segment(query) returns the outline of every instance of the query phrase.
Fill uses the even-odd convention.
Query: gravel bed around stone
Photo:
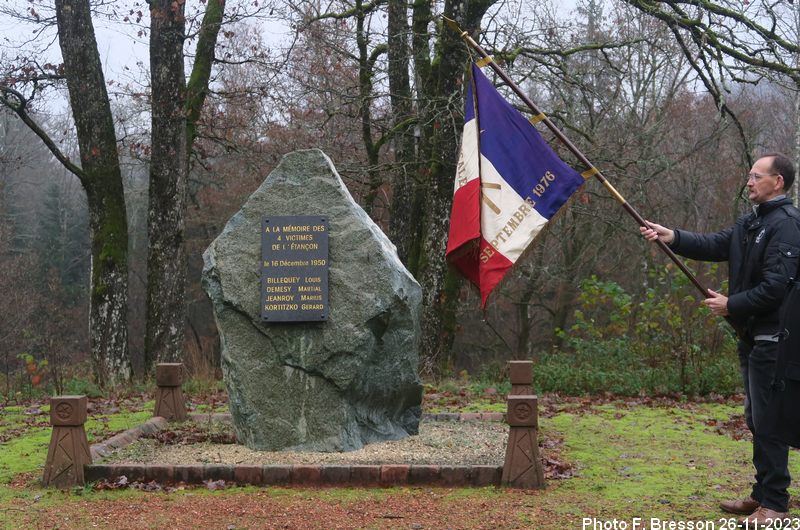
[[[298,452],[280,451],[276,452],[254,451],[242,445],[205,443],[165,445],[153,439],[141,439],[105,459],[102,463],[183,465],[196,464],[241,464],[264,465],[268,464],[341,465],[405,464],[452,465],[502,465],[508,436],[508,426],[502,423],[479,421],[436,421],[422,420],[419,434],[401,440],[369,444],[359,450],[342,453]]]

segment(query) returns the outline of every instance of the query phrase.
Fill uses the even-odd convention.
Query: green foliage
[[[505,361],[489,360],[481,365],[480,370],[474,383],[484,386],[491,386],[496,388],[500,385],[507,383],[508,379],[507,371],[508,367],[508,363]]]
[[[31,399],[35,397],[39,397],[47,393],[47,389],[43,384],[45,375],[48,371],[48,361],[45,359],[38,359],[34,356],[26,352],[22,352],[15,357],[19,360],[18,369],[13,371],[7,369],[7,373],[0,375],[0,382],[5,390],[4,402],[15,401]]]
[[[23,353],[16,356],[18,362],[13,371],[9,370],[8,375],[0,373],[0,402],[11,403],[25,402],[34,399],[41,399],[51,395],[80,395],[84,394],[92,398],[108,396],[86,373],[83,363],[68,367],[59,367],[45,359],[38,359],[29,353]],[[60,377],[59,374],[67,374]]]
[[[580,306],[574,312],[575,324],[567,331],[555,331],[563,343],[562,350],[541,355],[535,371],[535,381],[538,391],[556,391],[574,395],[597,392],[608,392],[623,395],[682,393],[705,395],[711,393],[730,394],[741,390],[735,340],[727,325],[691,296],[688,281],[683,275],[670,275],[668,267],[650,274],[651,286],[646,289],[643,297],[634,299],[618,284],[612,281],[603,281],[594,276],[581,282]]]
[[[464,370],[459,375],[459,379],[448,379],[432,384],[425,384],[425,398],[422,406],[427,413],[454,412],[505,412],[507,405],[505,397],[511,390],[511,385],[506,376],[502,377],[500,382],[485,379],[471,380],[469,374]]]
[[[32,386],[37,387],[41,384],[41,380],[49,363],[46,359],[36,359],[33,355],[26,353],[18,354],[18,358],[25,364],[26,371],[30,378]]]
[[[49,428],[41,427],[28,430],[24,436],[13,438],[3,444],[3,451],[0,451],[0,486],[9,483],[17,474],[37,472],[43,469],[51,433]]]
[[[435,384],[429,382],[425,386],[425,393],[448,393],[468,395],[481,395],[485,394],[487,389],[494,388],[497,395],[507,395],[511,389],[511,385],[506,376],[500,377],[496,379],[482,379],[471,381],[465,371],[461,371],[459,379],[445,379]]]
[[[224,382],[220,380],[194,376],[183,383],[182,390],[187,394],[204,396],[226,390]]]
[[[94,382],[85,377],[73,377],[66,380],[64,384],[64,393],[68,395],[86,395],[91,398],[104,397],[105,395],[104,391]]]

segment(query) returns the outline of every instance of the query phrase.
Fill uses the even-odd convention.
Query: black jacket
[[[756,335],[773,334],[778,331],[779,311],[789,280],[797,271],[800,252],[800,211],[793,207],[789,198],[765,202],[757,207],[757,213],[750,213],[739,218],[733,227],[711,234],[704,234],[675,230],[675,237],[670,247],[677,253],[688,258],[707,261],[729,261],[729,297],[727,307],[732,321],[747,332],[751,338]]]

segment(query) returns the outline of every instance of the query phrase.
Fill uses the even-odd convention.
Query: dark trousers
[[[790,483],[790,475],[788,469],[788,446],[774,438],[760,435],[758,430],[760,421],[766,411],[770,394],[770,387],[774,377],[778,346],[777,342],[758,341],[753,345],[740,341],[738,350],[746,397],[744,406],[746,423],[753,434],[753,462],[756,472],[751,497],[766,507],[779,512],[787,512],[789,496],[787,490]]]

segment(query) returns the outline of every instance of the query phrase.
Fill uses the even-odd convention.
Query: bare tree
[[[692,0],[623,0],[644,13],[661,21],[669,27],[676,41],[710,94],[714,96],[719,108],[733,119],[739,128],[744,142],[746,135],[736,114],[726,102],[733,83],[757,83],[764,79],[787,83],[794,92],[800,92],[800,71],[796,65],[800,51],[800,34],[798,30],[798,11],[793,2],[758,0],[753,2]],[[748,152],[748,162],[752,164],[752,148],[744,144],[744,150]],[[800,139],[800,132],[796,132],[796,137]]]
[[[127,345],[127,220],[115,132],[88,2],[81,0],[60,0],[55,3],[56,18],[63,61],[63,73],[58,69],[43,70],[26,77],[19,77],[1,85],[2,103],[12,109],[45,143],[57,159],[79,179],[87,195],[92,243],[92,278],[90,302],[90,330],[93,368],[99,384],[114,384],[129,381],[131,376],[131,363]],[[29,99],[13,86],[28,81],[35,85],[39,77],[48,80],[54,77],[66,78],[80,151],[80,166],[73,163],[32,117],[28,110]]]
[[[126,335],[128,234],[121,172],[112,113],[93,29],[92,8],[88,0],[65,0],[56,3],[56,20],[64,65],[39,65],[31,61],[1,83],[2,102],[14,111],[45,143],[61,163],[79,177],[88,197],[92,235],[92,270],[91,324],[93,363],[96,377],[102,385],[128,381],[132,375]],[[187,96],[184,66],[185,22],[184,3],[151,2],[151,79],[152,147],[149,219],[150,248],[148,262],[148,275],[151,280],[148,301],[148,322],[145,360],[174,360],[181,357],[185,322],[185,255],[182,251],[188,158],[207,91],[217,38],[225,6],[217,0],[210,0],[197,33],[198,44]],[[39,94],[43,85],[66,80],[81,153],[81,167],[71,162],[46,131],[33,120],[28,109],[29,99],[16,87],[29,86],[32,94]]]

